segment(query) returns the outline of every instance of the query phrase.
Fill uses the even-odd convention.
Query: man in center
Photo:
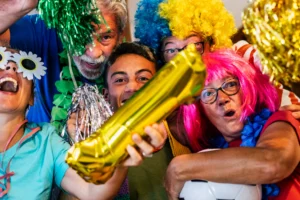
[[[123,43],[118,45],[107,60],[103,74],[104,82],[103,94],[110,104],[115,112],[134,94],[146,83],[153,77],[158,70],[156,59],[152,51],[146,46],[135,43]],[[167,199],[167,195],[163,186],[163,180],[168,164],[172,158],[172,151],[168,141],[163,147],[157,149],[153,149],[152,152],[155,151],[154,155],[141,152],[141,156],[145,157],[143,163],[138,167],[130,167],[128,173],[129,191],[125,183],[121,189],[118,196],[124,196],[124,191],[130,194],[130,199],[157,200]],[[74,136],[75,130],[76,118],[73,114],[68,121],[68,129],[69,135]],[[163,123],[158,125],[161,131],[166,133]],[[165,133],[165,138],[168,136]]]

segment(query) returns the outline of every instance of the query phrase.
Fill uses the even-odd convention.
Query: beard
[[[98,58],[97,59],[93,59],[85,55],[81,55],[83,56],[73,57],[73,59],[75,64],[77,68],[82,76],[89,80],[94,80],[100,77],[102,74],[104,70],[104,66],[106,61],[106,57],[102,55]]]

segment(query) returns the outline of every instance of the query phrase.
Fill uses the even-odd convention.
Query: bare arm
[[[102,199],[100,200],[112,199],[117,193],[126,176],[128,166],[136,166],[142,163],[143,157],[141,156],[141,152],[148,154],[153,153],[154,149],[163,145],[166,139],[166,133],[163,127],[156,124],[146,127],[145,130],[146,134],[150,137],[150,142],[143,140],[140,136],[136,134],[132,137],[133,141],[138,145],[139,150],[138,150],[131,146],[126,147],[130,157],[126,160],[116,169],[114,174],[111,179],[102,185],[96,185],[90,184],[86,182],[80,177],[76,173],[73,169],[68,169],[62,181],[61,185],[67,192],[80,199]]]
[[[6,31],[12,24],[35,8],[37,6],[38,0],[1,0],[0,3],[0,22],[1,20],[0,27],[0,35]]]
[[[127,172],[127,168],[125,167],[118,167],[115,172],[112,178],[104,184],[102,185],[98,185],[90,184],[84,181],[73,169],[69,168],[66,173],[64,178],[61,184],[62,188],[72,195],[80,199],[99,199],[104,200],[109,199],[113,199],[116,194],[117,194],[120,187],[126,176]]]
[[[168,168],[165,181],[165,185],[170,198],[171,199],[176,199],[184,184],[187,180],[198,179],[207,180],[217,182],[252,184],[275,183],[283,179],[291,174],[298,164],[300,160],[300,148],[298,139],[295,131],[292,126],[284,122],[275,122],[266,129],[258,141],[256,148],[232,148],[215,151],[179,156],[173,159]]]

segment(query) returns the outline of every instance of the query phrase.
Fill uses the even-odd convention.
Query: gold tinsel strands
[[[268,73],[273,81],[276,83],[281,82],[289,87],[292,82],[300,82],[300,76],[299,70],[300,60],[300,0],[256,0],[247,8],[245,10],[243,14],[243,19],[244,31],[251,43],[253,43],[258,50],[262,62],[263,72]]]

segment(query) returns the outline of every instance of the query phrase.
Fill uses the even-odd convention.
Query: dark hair
[[[156,70],[159,70],[159,68],[156,62],[157,60],[153,50],[146,46],[138,43],[136,42],[124,42],[126,43],[122,43],[116,47],[109,57],[105,64],[104,69],[103,77],[104,81],[104,88],[107,88],[108,84],[107,83],[107,77],[109,69],[116,61],[117,59],[123,55],[129,54],[133,54],[138,55],[148,60],[149,61],[154,63],[155,65]]]

